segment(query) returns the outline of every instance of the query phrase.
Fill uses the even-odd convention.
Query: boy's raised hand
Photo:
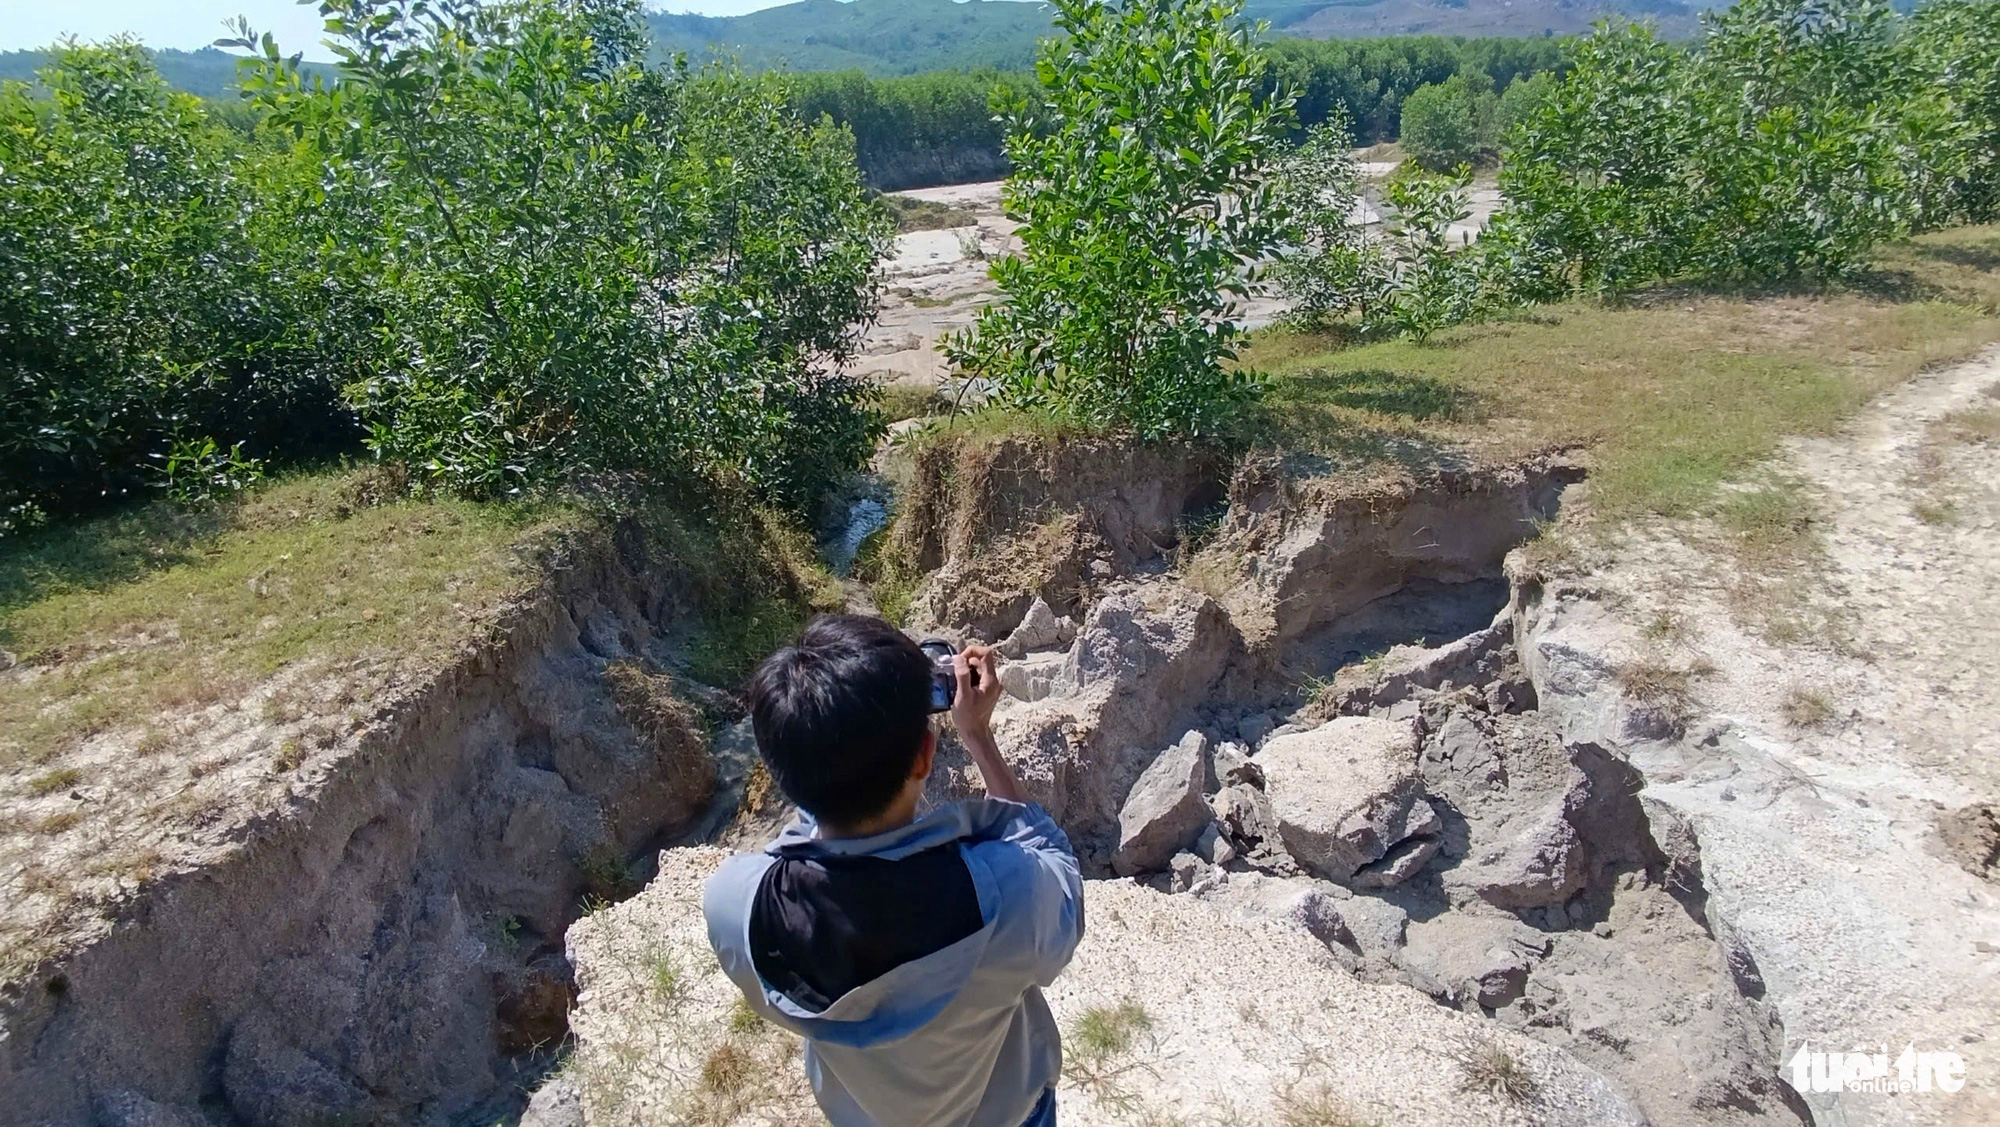
[[[997,675],[997,655],[992,646],[969,645],[954,656],[956,688],[951,714],[962,737],[971,732],[983,733],[990,728],[990,720],[1002,691]]]
[[[992,647],[975,645],[966,647],[954,657],[955,696],[951,713],[960,739],[980,771],[988,792],[992,797],[1019,802],[1028,801],[1025,792],[1001,756],[991,729],[991,718],[1002,690],[997,675],[997,655]]]

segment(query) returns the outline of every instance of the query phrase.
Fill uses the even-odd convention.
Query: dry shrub
[[[670,675],[650,672],[636,662],[622,661],[609,664],[601,675],[620,716],[640,738],[650,744],[675,776],[695,781],[697,793],[713,787],[715,768],[700,711],[678,694]]]
[[[1463,1074],[1460,1086],[1466,1091],[1483,1093],[1504,1103],[1527,1103],[1536,1099],[1540,1092],[1540,1082],[1522,1060],[1501,1044],[1488,1042],[1463,1044],[1455,1058]]]
[[[1788,725],[1794,728],[1807,730],[1819,728],[1830,722],[1835,714],[1832,699],[1819,689],[1795,686],[1789,689],[1780,706],[1781,713]]]

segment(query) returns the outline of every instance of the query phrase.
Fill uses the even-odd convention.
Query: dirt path
[[[2000,351],[1920,377],[1871,405],[1847,431],[1792,443],[1773,469],[1815,498],[1823,557],[1784,584],[1748,585],[1740,562],[1700,547],[1702,533],[1634,535],[1593,578],[1594,595],[1572,602],[1548,638],[1570,637],[1599,652],[1624,652],[1632,663],[1694,670],[1695,719],[1684,740],[1634,743],[1629,754],[1647,778],[1646,794],[1679,810],[1695,827],[1718,915],[1745,938],[1785,1024],[1788,1059],[1805,1042],[1830,1051],[1948,1050],[1964,1056],[1967,1082],[1961,1094],[1805,1093],[1820,1125],[2000,1123],[2000,888],[1969,873],[1939,845],[1938,822],[1973,803],[2000,801],[2000,442],[1989,437],[2000,400]],[[1821,623],[1801,641],[1773,623]]]

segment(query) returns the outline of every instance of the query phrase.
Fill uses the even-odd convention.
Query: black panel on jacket
[[[761,879],[750,913],[749,937],[754,968],[765,981],[808,1011],[821,1012],[841,996],[903,964],[930,955],[975,933],[983,925],[975,886],[956,842],[894,860],[872,857],[781,854]]]

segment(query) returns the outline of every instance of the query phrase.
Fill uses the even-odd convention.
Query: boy
[[[929,722],[932,662],[909,638],[879,618],[823,615],[808,625],[800,642],[768,657],[751,677],[748,692],[755,736],[770,776],[803,813],[764,853],[730,858],[705,887],[704,911],[716,956],[756,1013],[806,1038],[805,1068],[818,1103],[833,1127],[1053,1127],[1061,1043],[1041,992],[1070,960],[1083,926],[1080,870],[1065,836],[1040,807],[1029,803],[993,739],[989,722],[1000,692],[993,650],[976,645],[955,656],[953,719],[990,795],[916,813],[938,742]]]

